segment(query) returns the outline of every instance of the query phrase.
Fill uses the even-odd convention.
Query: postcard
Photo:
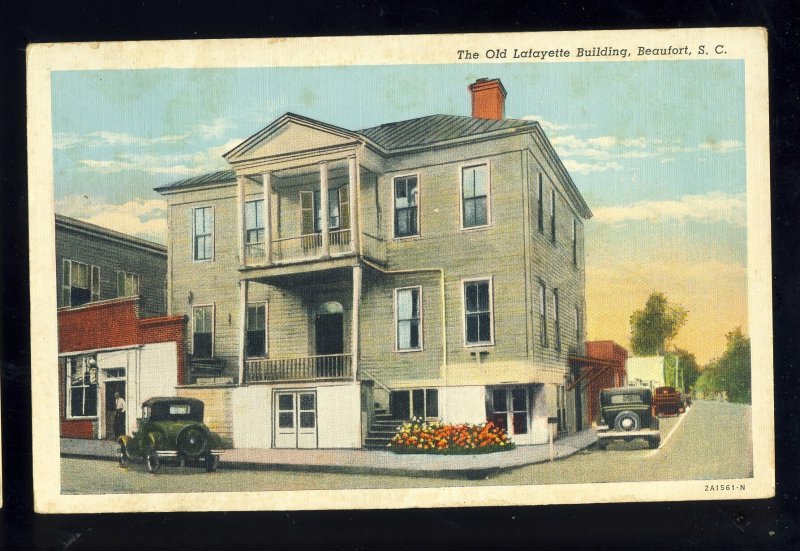
[[[35,509],[42,513],[399,508],[762,498],[774,495],[774,470],[767,36],[762,28],[705,29],[52,44],[32,44],[27,53],[34,474]]]

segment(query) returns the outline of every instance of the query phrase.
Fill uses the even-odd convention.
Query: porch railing
[[[249,243],[245,245],[246,249],[246,253],[248,261],[255,260],[263,260],[265,256],[265,246],[263,242],[257,242],[255,243]]]
[[[317,381],[336,380],[346,380],[352,378],[351,359],[351,354],[335,354],[279,359],[270,359],[262,358],[245,360],[245,377],[247,382]]]
[[[276,262],[307,259],[322,255],[322,235],[318,233],[304,235],[277,239],[273,240],[272,255],[272,260]],[[351,229],[346,229],[330,231],[329,236],[330,253],[333,255],[351,252]],[[264,252],[263,244],[260,244],[261,250],[261,258],[263,258]],[[260,258],[256,256],[251,257],[248,249],[248,258]]]

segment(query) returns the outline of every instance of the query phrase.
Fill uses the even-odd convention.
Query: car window
[[[190,405],[170,405],[169,410],[169,415],[188,415],[190,412]]]
[[[611,395],[611,404],[632,403],[642,403],[642,399],[640,395],[636,394],[620,394],[616,395]]]

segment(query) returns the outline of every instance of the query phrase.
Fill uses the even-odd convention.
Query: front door
[[[529,415],[528,388],[520,386],[510,386],[508,387],[495,387],[489,389],[488,411],[487,416],[495,425],[505,429],[510,436],[526,435],[529,431]]]
[[[316,354],[321,355],[342,354],[344,350],[343,335],[343,313],[325,313],[316,315],[315,330]]]
[[[110,381],[105,383],[105,400],[104,404],[105,426],[105,438],[112,439],[123,434],[117,434],[117,431],[125,432],[125,424],[124,415],[119,424],[115,424],[116,418],[116,399],[115,394],[119,393],[122,398],[126,400],[125,385],[125,381]]]
[[[317,418],[316,395],[315,391],[289,391],[275,393],[274,435],[274,447],[279,448],[317,448]]]

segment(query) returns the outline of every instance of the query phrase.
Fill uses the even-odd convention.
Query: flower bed
[[[388,449],[397,453],[471,454],[476,453],[489,453],[513,449],[514,445],[510,440],[505,430],[495,425],[490,421],[485,423],[452,425],[439,422],[426,422],[416,419],[412,419],[401,426],[388,444]]]

